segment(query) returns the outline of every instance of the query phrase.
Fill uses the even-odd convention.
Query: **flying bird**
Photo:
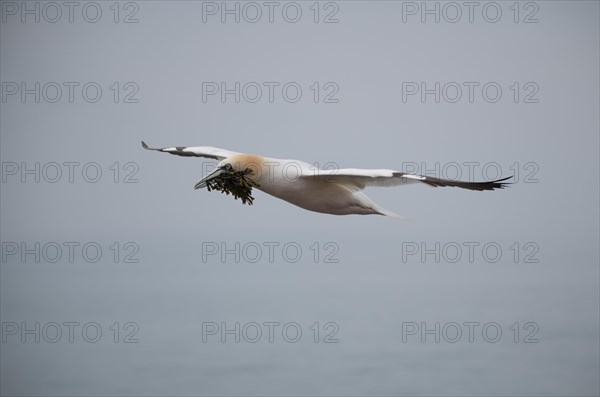
[[[195,189],[206,188],[211,189],[212,184],[219,182],[228,175],[238,175],[245,171],[252,186],[266,193],[307,210],[326,214],[343,215],[357,214],[364,215],[382,215],[402,219],[408,219],[378,205],[362,192],[366,187],[375,186],[385,187],[416,183],[422,183],[434,187],[456,187],[478,191],[501,189],[511,183],[505,182],[513,176],[492,181],[476,182],[449,180],[386,169],[319,169],[308,163],[297,160],[270,158],[251,154],[235,152],[213,147],[181,147],[151,148],[142,141],[143,148],[180,156],[203,157],[220,161],[215,170],[202,178],[194,185]]]

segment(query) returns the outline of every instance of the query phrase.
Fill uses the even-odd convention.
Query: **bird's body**
[[[233,158],[233,164],[239,164],[239,169],[246,167],[253,169],[254,165],[259,164],[255,173],[256,177],[250,176],[258,185],[257,189],[302,208],[311,211],[338,215],[359,214],[382,214],[383,210],[358,189],[351,185],[329,181],[319,175],[319,170],[315,167],[302,161],[259,157],[255,155],[251,163],[244,163],[245,158]]]
[[[473,190],[492,190],[504,187],[506,183],[502,183],[506,178],[497,181],[481,182],[471,182],[455,181],[417,175],[384,169],[343,169],[323,170],[300,160],[279,159],[250,154],[239,153],[211,147],[178,147],[158,149],[150,148],[142,141],[143,148],[184,156],[191,156],[212,158],[220,161],[215,171],[201,179],[195,186],[196,189],[206,187],[208,181],[226,172],[242,171],[248,169],[253,170],[248,177],[255,183],[256,188],[268,194],[310,211],[338,215],[358,214],[363,215],[379,214],[404,219],[400,215],[382,208],[361,191],[368,186],[394,186],[410,183],[425,183],[435,187],[440,186],[453,186]]]

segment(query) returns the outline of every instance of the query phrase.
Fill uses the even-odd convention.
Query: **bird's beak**
[[[194,185],[194,189],[206,188],[207,184],[207,180],[208,181],[218,176],[224,172],[225,172],[222,167],[220,167],[216,169],[216,170],[204,177],[200,180]]]

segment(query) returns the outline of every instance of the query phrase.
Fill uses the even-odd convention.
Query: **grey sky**
[[[81,259],[51,263],[11,255],[1,262],[1,322],[98,322],[106,333],[101,343],[21,343],[15,336],[2,343],[1,378],[3,394],[354,394],[598,394],[599,230],[599,3],[546,1],[520,3],[517,24],[513,2],[499,2],[501,20],[491,24],[490,2],[480,2],[470,23],[466,7],[456,24],[447,3],[439,3],[441,23],[420,20],[420,2],[356,1],[321,3],[316,24],[313,2],[297,2],[303,17],[291,24],[280,14],[287,2],[279,2],[270,24],[264,4],[259,22],[220,21],[220,15],[202,15],[222,3],[144,1],[119,4],[118,24],[110,2],[98,2],[103,14],[97,23],[85,22],[80,2],[69,23],[67,7],[56,24],[43,21],[55,15],[40,2],[40,24],[30,15],[21,23],[21,1],[2,8],[0,77],[5,98],[1,104],[1,235],[2,243],[97,242],[104,251],[96,264]],[[143,151],[140,139],[153,146],[208,146],[348,168],[391,168],[453,178],[457,164],[463,179],[473,178],[518,175],[518,182],[503,191],[479,192],[421,186],[370,189],[365,192],[382,206],[412,219],[409,223],[376,216],[338,217],[308,212],[257,191],[252,208],[217,193],[191,189],[214,161]],[[202,343],[202,322],[270,322],[299,322],[305,333],[302,343],[220,343],[217,338]],[[504,330],[503,343],[402,341],[402,323],[498,322]],[[206,253],[207,248],[255,243],[264,249],[257,263]],[[135,322],[139,325],[138,344],[112,344],[109,324]],[[309,327],[314,322],[338,324],[338,344],[311,343]],[[538,324],[538,344],[511,343],[513,322]],[[273,263],[269,263],[265,243],[300,245],[303,255],[293,264],[277,249]],[[207,84],[232,88],[240,82],[240,101],[206,93]],[[40,83],[40,101],[8,92],[24,82],[29,89]],[[430,90],[440,83],[440,101],[405,91],[423,84]],[[433,255],[407,254],[407,249],[436,247],[448,247],[437,264]],[[480,249],[490,242],[503,249],[498,262],[486,260]],[[291,104],[281,90],[286,84],[303,89],[301,99]],[[31,168],[40,162],[40,184],[30,175],[21,183],[22,163]],[[135,243],[137,263],[122,263],[127,242]],[[87,182],[80,172],[87,163],[92,180],[97,167],[103,172],[98,183]],[[59,163],[62,175],[55,184],[46,182],[54,176],[51,163]],[[455,264],[449,258],[456,243],[463,254]],[[477,243],[473,263],[467,258],[467,244]],[[73,183],[69,183],[67,162],[76,162]],[[119,242],[119,264],[113,261],[112,243]],[[50,104],[57,84],[63,90],[60,100]],[[261,99],[251,104],[256,84],[263,90]],[[98,85],[103,93],[96,103],[89,101]],[[333,251],[337,263],[324,263],[324,257]],[[268,85],[274,86],[273,104],[268,99]],[[73,104],[68,99],[69,83],[74,88]],[[493,93],[498,86],[503,92],[495,103]],[[328,14],[339,23],[322,23]],[[529,253],[538,263],[523,263]],[[122,23],[127,14],[138,23]],[[455,103],[457,85],[463,94]]]

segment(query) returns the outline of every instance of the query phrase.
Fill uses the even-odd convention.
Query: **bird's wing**
[[[378,186],[382,187],[395,186],[411,183],[423,183],[435,187],[443,187],[450,186],[479,191],[501,189],[511,183],[503,182],[513,177],[512,176],[492,181],[478,182],[473,182],[444,179],[407,173],[386,169],[340,169],[336,170],[319,170],[311,175],[306,175],[301,178],[314,178],[322,182],[340,183],[361,190],[368,186]]]
[[[174,155],[185,156],[202,157],[214,159],[219,161],[239,153],[231,151],[213,147],[179,147],[157,148],[150,148],[146,143],[142,141],[142,147],[148,150],[152,150],[169,153]]]

